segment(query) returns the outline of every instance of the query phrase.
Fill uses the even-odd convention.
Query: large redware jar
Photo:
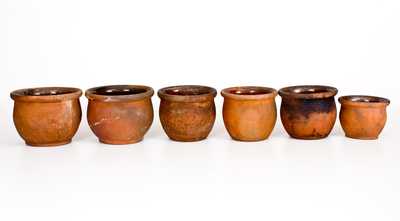
[[[92,88],[86,91],[86,96],[89,101],[88,105],[87,118],[90,128],[99,139],[100,142],[107,144],[112,144],[116,145],[137,143],[142,140],[149,129],[153,121],[153,108],[151,98],[154,93],[152,87],[137,85],[111,85]]]
[[[215,89],[207,86],[191,85],[185,85],[181,86],[177,86],[167,87],[159,90],[158,94],[161,99],[159,112],[160,120],[164,130],[170,139],[177,141],[198,141],[207,138],[213,127],[216,115],[214,99],[217,93]]]
[[[82,94],[81,90],[77,88],[63,87],[44,87],[42,88],[33,88],[16,90],[11,93],[11,97],[14,101],[14,107],[13,116],[15,127],[20,135],[25,141],[27,145],[34,146],[56,146],[70,143],[78,128],[81,120],[81,108],[79,98]]]

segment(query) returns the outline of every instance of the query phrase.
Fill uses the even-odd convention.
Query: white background
[[[1,77],[0,180],[0,220],[255,220],[400,220],[400,190],[399,107],[400,41],[400,0],[283,0],[277,1],[229,0],[148,0],[144,1],[100,0],[0,0],[0,73]],[[139,84],[150,85],[156,90],[165,86],[181,84],[200,84],[212,86],[218,89],[238,85],[259,85],[277,88],[299,84],[323,84],[337,86],[340,95],[353,94],[367,94],[387,97],[392,99],[387,126],[378,141],[359,141],[345,138],[338,122],[330,137],[319,141],[305,141],[290,139],[284,131],[279,120],[270,140],[254,143],[243,143],[232,141],[224,129],[220,112],[222,100],[219,95],[216,100],[218,116],[214,129],[207,140],[194,143],[181,143],[169,141],[163,132],[158,119],[158,97],[154,96],[155,120],[144,141],[138,144],[118,147],[99,144],[87,125],[85,117],[72,144],[56,148],[27,148],[16,132],[12,122],[12,100],[8,97],[11,91],[19,88],[45,86],[74,86],[84,89],[105,84]],[[85,116],[87,101],[83,96],[81,102]]]

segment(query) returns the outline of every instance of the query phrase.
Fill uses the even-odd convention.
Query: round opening
[[[112,102],[129,101],[146,99],[151,97],[155,93],[151,87],[139,85],[109,85],[107,86],[102,86],[89,89],[85,92],[86,97],[90,100],[94,100],[108,102]]]
[[[320,88],[298,88],[293,90],[293,93],[302,94],[310,94],[323,93],[330,92],[326,89]]]
[[[339,98],[339,101],[343,103],[343,102],[357,104],[389,104],[390,102],[388,99],[379,97],[372,96],[358,95],[351,95],[349,96],[344,96]]]
[[[93,94],[106,96],[112,96],[131,95],[145,93],[147,90],[143,88],[136,88],[121,86],[104,86],[106,87],[101,87],[94,90],[93,93]]]
[[[197,85],[183,85],[181,86],[175,86],[163,88],[158,91],[158,94],[160,98],[172,101],[181,102],[199,102],[207,100],[212,99],[216,96],[216,92],[217,93],[215,89],[210,87]]]
[[[32,88],[30,89],[26,89],[21,91],[21,95],[24,96],[43,96],[60,95],[67,94],[76,92],[77,91],[71,88]]]
[[[229,89],[228,92],[232,94],[239,95],[263,95],[273,93],[273,90],[271,89],[255,87],[245,87],[243,88],[239,88]]]
[[[305,85],[303,86],[298,86],[286,87],[279,90],[279,94],[282,96],[291,97],[302,99],[319,99],[332,97],[336,95],[338,91],[336,88],[328,86],[316,85]]]
[[[211,92],[205,88],[195,88],[184,87],[180,88],[175,88],[167,89],[166,88],[165,93],[169,95],[186,96],[193,96],[207,94]]]
[[[82,92],[81,90],[77,88],[63,87],[43,87],[41,88],[32,88],[22,89],[14,91],[10,94],[11,98],[15,100],[27,101],[48,102],[50,102],[70,99],[77,98],[81,96]]]

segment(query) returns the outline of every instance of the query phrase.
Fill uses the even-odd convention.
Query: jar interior
[[[273,90],[265,88],[262,88],[250,87],[248,88],[237,88],[229,90],[229,93],[237,95],[260,95],[269,94],[273,92]]]
[[[122,86],[115,86],[111,87],[103,87],[97,88],[94,92],[94,94],[99,95],[112,96],[131,95],[143,93],[145,93],[147,90],[143,88],[126,87]]]
[[[171,95],[186,96],[201,95],[210,93],[210,91],[206,88],[200,88],[202,87],[195,88],[184,87],[180,88],[175,88],[167,89],[165,92],[166,94]]]

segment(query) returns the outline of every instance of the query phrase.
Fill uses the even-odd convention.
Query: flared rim
[[[161,99],[178,102],[200,102],[209,100],[213,100],[217,93],[216,89],[215,89],[211,87],[199,85],[180,85],[178,86],[172,86],[163,88],[158,91],[158,95]]]
[[[293,86],[287,87],[280,89],[278,93],[282,97],[292,98],[303,99],[320,99],[333,97],[338,93],[338,89],[334,87],[321,85],[301,85],[297,86]]]
[[[10,97],[15,101],[34,102],[55,102],[59,101],[75,99],[79,98],[82,94],[82,90],[78,88],[70,87],[39,87],[35,88],[31,88],[19,89],[14,91],[10,93]]]
[[[140,100],[144,99],[149,98],[155,93],[152,87],[141,85],[105,85],[107,86],[102,86],[91,88],[85,91],[85,96],[90,100],[94,100],[106,102],[132,101],[136,100]]]
[[[256,86],[239,86],[235,87],[224,88],[221,92],[222,97],[238,100],[261,100],[272,99],[276,97],[277,93],[276,89],[268,87]]]
[[[390,100],[386,98],[373,96],[367,95],[346,95],[348,96],[343,96],[338,99],[340,104],[344,105],[361,106],[387,106],[390,104]]]

